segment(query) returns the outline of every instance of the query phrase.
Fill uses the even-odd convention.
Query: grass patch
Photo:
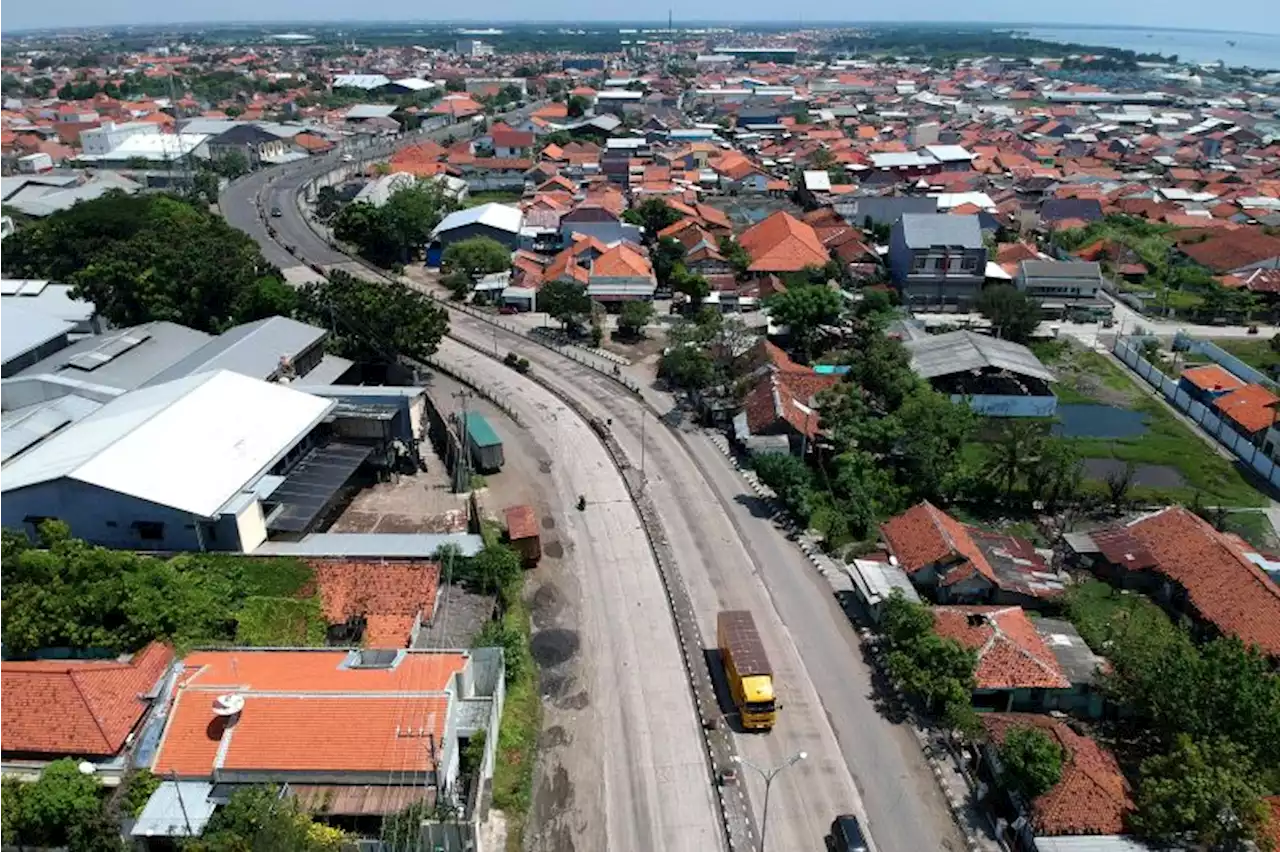
[[[519,202],[524,196],[520,193],[494,190],[471,193],[465,203],[465,207],[469,208],[488,203],[500,203],[509,204]]]
[[[1123,627],[1126,622],[1135,621],[1151,625],[1153,633],[1161,633],[1173,629],[1167,616],[1158,606],[1140,594],[1122,592],[1101,581],[1089,580],[1068,590],[1067,597],[1067,612],[1070,620],[1090,647],[1101,652]]]
[[[1083,458],[1112,458],[1138,465],[1163,465],[1179,470],[1187,485],[1173,488],[1135,487],[1132,494],[1135,499],[1153,502],[1190,502],[1199,491],[1202,502],[1208,505],[1266,506],[1266,498],[1248,482],[1234,465],[1216,453],[1160,403],[1148,397],[1141,397],[1131,408],[1144,414],[1148,431],[1140,436],[1118,439],[1069,438]]]
[[[326,643],[326,623],[318,597],[300,599],[296,598],[255,596],[247,599],[237,614],[236,644],[260,647],[323,647]]]
[[[1235,356],[1245,363],[1269,376],[1273,375],[1275,368],[1280,365],[1280,354],[1272,350],[1269,339],[1248,338],[1244,339],[1232,338],[1211,341],[1222,349]]]
[[[507,661],[506,695],[501,719],[493,783],[493,805],[505,813],[508,830],[506,849],[510,852],[518,852],[523,846],[523,834],[532,800],[533,775],[542,711],[537,672],[530,651],[531,620],[528,608],[518,592],[506,596],[511,601],[500,621],[489,623],[476,639],[475,646],[499,644],[503,647]]]
[[[1271,524],[1269,517],[1263,512],[1233,512],[1226,515],[1224,525],[1224,531],[1235,533],[1254,546],[1266,551],[1274,551],[1277,546],[1277,535]]]
[[[258,558],[233,554],[201,553],[179,558],[190,558],[206,571],[226,577],[233,582],[245,597],[261,596],[272,597],[294,597],[303,591],[313,578],[313,571],[302,559],[290,557]]]

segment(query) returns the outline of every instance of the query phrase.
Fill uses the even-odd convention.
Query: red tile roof
[[[1280,238],[1268,236],[1259,229],[1242,228],[1237,230],[1216,231],[1201,242],[1186,242],[1179,245],[1180,250],[1193,260],[1214,272],[1222,273],[1280,256]]]
[[[1056,785],[1030,803],[1035,834],[1046,836],[1077,835],[1117,835],[1125,833],[1125,819],[1134,807],[1128,784],[1113,755],[1090,738],[1076,733],[1066,724],[1049,716],[1017,713],[988,713],[981,716],[983,726],[993,743],[1002,744],[1009,732],[1017,728],[1033,727],[1042,731],[1059,744],[1064,753],[1061,778]]]
[[[439,580],[439,565],[426,562],[364,562],[315,560],[309,563],[322,599],[324,613],[329,625],[341,624],[350,618],[363,616],[366,620],[364,643],[368,647],[402,648],[407,646],[416,620],[430,621],[435,611]]]
[[[977,688],[1001,690],[1027,688],[1068,689],[1071,683],[1042,637],[1020,607],[976,606],[940,606],[933,608],[936,632],[978,652],[978,663],[975,675]]]
[[[1244,387],[1245,383],[1233,374],[1217,364],[1210,364],[1184,370],[1181,377],[1196,387],[1202,390],[1219,392],[1232,390]]]
[[[764,272],[791,272],[803,270],[807,266],[824,266],[829,259],[829,255],[813,227],[796,219],[785,211],[778,211],[740,234],[738,241],[752,258],[751,271]]]
[[[942,582],[951,585],[978,573],[994,584],[998,581],[989,562],[965,525],[959,522],[929,502],[925,501],[881,525],[881,532],[891,551],[907,574],[914,574],[927,566],[941,563],[949,567]]]
[[[1260,569],[1246,558],[1237,546],[1198,516],[1182,507],[1174,506],[1132,523],[1128,528],[1129,533],[1149,550],[1157,563],[1152,569],[1175,581],[1186,590],[1191,604],[1200,616],[1223,633],[1237,636],[1247,644],[1256,645],[1269,656],[1280,657],[1280,588]]]
[[[539,533],[536,514],[530,505],[517,505],[506,509],[505,516],[508,532],[508,536],[512,541],[537,537]]]
[[[1213,401],[1214,407],[1229,419],[1235,422],[1247,433],[1254,433],[1267,429],[1275,420],[1275,407],[1280,399],[1264,387],[1257,384],[1249,384],[1225,394]]]
[[[89,757],[105,757],[117,754],[148,708],[149,702],[141,698],[159,683],[174,655],[169,647],[153,642],[126,662],[53,660],[26,662],[6,662],[2,664],[2,749],[7,753],[62,754]]]
[[[620,243],[611,247],[597,258],[590,266],[590,277],[636,277],[653,279],[654,273],[650,261],[638,250],[625,243]]]
[[[178,690],[153,766],[154,772],[188,778],[207,778],[217,769],[275,773],[309,771],[382,773],[433,770],[429,733],[441,744],[448,712],[447,684],[467,664],[467,656],[459,653],[406,652],[393,669],[347,669],[348,651],[256,651],[239,649],[193,653],[184,662],[188,671]],[[244,708],[231,725],[212,712],[215,699],[229,692],[244,697]]]

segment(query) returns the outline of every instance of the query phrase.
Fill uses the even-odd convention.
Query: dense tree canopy
[[[303,563],[292,560],[255,560],[249,557],[190,554],[164,559],[94,546],[71,537],[65,524],[49,520],[41,526],[42,545],[33,545],[21,532],[3,531],[2,582],[4,610],[3,642],[8,654],[21,655],[48,647],[131,652],[158,638],[182,645],[238,639],[237,623],[245,607],[254,599],[292,597],[302,589],[312,574]]]
[[[54,214],[16,232],[5,244],[6,274],[18,277],[50,279],[75,285],[77,295],[95,303],[101,315],[116,326],[129,326],[156,320],[167,320],[209,332],[218,332],[239,323],[293,311],[293,295],[248,236],[230,227],[221,217],[172,196],[109,194]]]
[[[939,714],[958,727],[971,728],[974,723],[970,702],[977,659],[976,653],[953,639],[941,637],[934,630],[933,616],[925,605],[909,601],[896,590],[883,608],[881,627],[889,648],[887,663],[890,674],[905,691],[917,697],[925,707]]]
[[[438,182],[420,181],[412,185],[400,188],[391,194],[385,204],[378,206],[363,202],[350,204],[335,215],[332,221],[333,233],[338,239],[355,245],[360,254],[376,264],[388,267],[409,261],[426,247],[435,228],[446,215],[457,207],[456,201],[446,194]]]
[[[565,328],[575,327],[581,324],[591,313],[591,301],[583,285],[567,281],[553,281],[540,288],[537,294],[537,307],[562,323]]]
[[[774,321],[787,327],[790,337],[799,353],[806,359],[812,358],[817,352],[823,338],[824,328],[838,322],[842,309],[842,300],[838,292],[824,285],[793,286],[784,292],[776,294],[767,300],[767,306]]]
[[[271,786],[255,786],[235,791],[227,804],[217,809],[200,837],[187,842],[183,848],[190,852],[256,852],[260,850],[287,850],[291,852],[340,852],[348,838],[341,830],[313,821],[292,796],[281,795],[279,789]]]
[[[464,272],[473,282],[486,275],[507,271],[511,268],[511,251],[501,243],[488,237],[475,237],[451,243],[442,253],[441,266],[443,270]]]
[[[3,817],[5,843],[24,846],[53,847],[65,846],[72,852],[93,852],[111,848],[112,830],[103,811],[103,791],[97,777],[80,773],[76,759],[65,758],[48,763],[36,783],[24,784],[6,779],[4,783]]]
[[[408,287],[367,280],[336,270],[326,278],[306,285],[299,292],[299,318],[331,329],[330,346],[336,353],[361,363],[383,364],[392,363],[400,356],[422,360],[434,353],[448,329],[448,314],[429,297]]]
[[[1039,303],[1011,285],[995,285],[984,289],[976,304],[977,311],[990,322],[994,334],[999,338],[1023,344],[1034,334],[1042,319]]]
[[[645,231],[645,241],[651,243],[656,241],[658,233],[681,219],[681,214],[671,207],[660,197],[653,196],[624,212],[624,221],[643,227]]]
[[[644,300],[627,301],[621,309],[618,322],[618,331],[624,335],[632,338],[642,336],[644,328],[655,315],[655,309],[651,302]]]
[[[1029,802],[1053,788],[1061,778],[1064,755],[1062,747],[1040,728],[1027,726],[1012,728],[1006,735],[998,750],[1004,781],[1013,789],[1017,791]]]

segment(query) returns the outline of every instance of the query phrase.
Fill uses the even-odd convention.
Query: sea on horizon
[[[1232,67],[1246,66],[1256,69],[1280,70],[1280,35],[1268,34],[1161,29],[1051,26],[1038,26],[1019,30],[1030,37],[1042,40],[1131,50],[1140,53],[1158,53],[1165,56],[1176,55],[1182,62],[1211,63],[1221,61]]]

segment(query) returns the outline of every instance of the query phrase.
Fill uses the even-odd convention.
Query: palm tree
[[[988,473],[992,480],[1002,487],[1006,501],[1011,498],[1014,490],[1024,476],[1029,477],[1033,474],[1042,456],[1046,434],[1043,423],[1019,418],[1012,418],[1002,422],[999,434],[991,446],[992,454]]]

